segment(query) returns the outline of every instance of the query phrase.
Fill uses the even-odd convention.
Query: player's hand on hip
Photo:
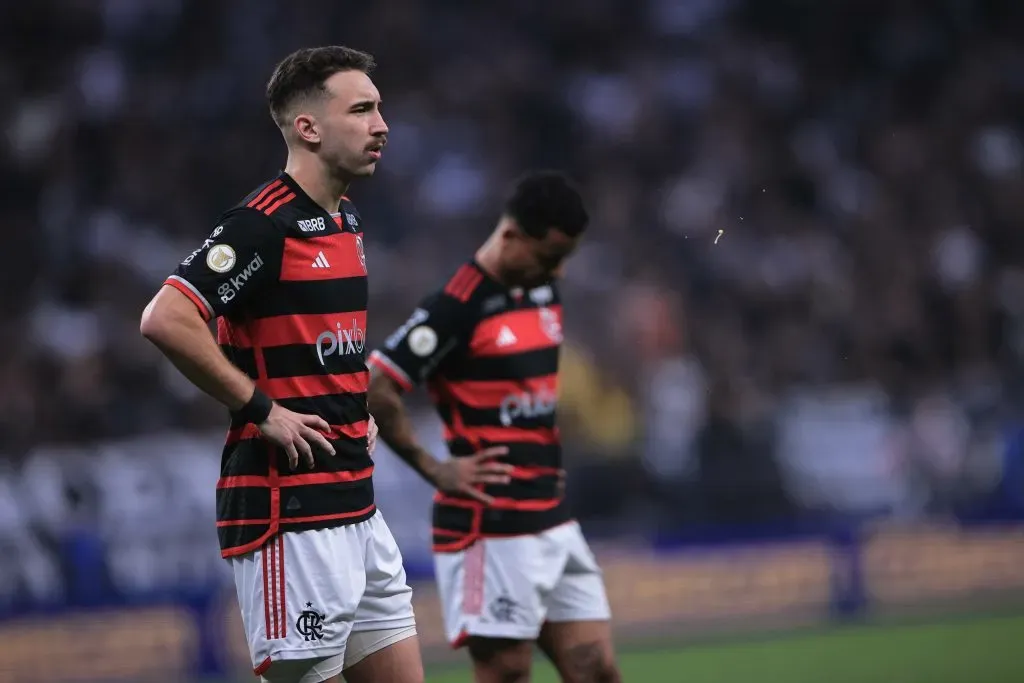
[[[377,443],[378,431],[378,427],[374,419],[371,414],[368,421],[367,448],[369,455],[373,455]]]
[[[330,432],[330,425],[320,416],[293,412],[275,403],[266,421],[259,425],[263,438],[286,451],[291,470],[297,468],[300,456],[311,469],[314,465],[313,446],[330,455],[335,455],[335,450],[324,435]]]
[[[488,505],[493,504],[494,499],[476,487],[487,484],[507,484],[511,479],[512,466],[506,463],[498,462],[495,459],[508,453],[508,447],[501,446],[487,448],[470,456],[452,457],[441,463],[437,480],[437,487],[445,493],[467,496]]]

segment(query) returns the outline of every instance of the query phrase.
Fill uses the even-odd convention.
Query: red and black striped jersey
[[[302,464],[291,472],[285,453],[259,438],[257,425],[232,422],[222,454],[221,475],[217,485],[217,528],[224,557],[250,552],[280,530],[321,528],[367,520],[375,511],[372,478],[373,465],[367,451],[368,413],[366,399],[368,375],[365,359],[366,315],[368,288],[360,218],[351,202],[343,197],[338,215],[325,212],[285,173],[263,185],[222,216],[212,234],[164,281],[191,299],[206,320],[217,318],[217,339],[227,358],[251,377],[262,391],[291,411],[321,415],[331,426],[330,440],[337,454],[315,453],[315,469]]]
[[[488,485],[485,490],[497,501],[488,508],[473,500],[437,494],[434,500],[434,549],[438,552],[461,550],[483,535],[516,535],[536,533],[569,520],[569,513],[560,492],[561,447],[556,422],[556,408],[559,385],[558,367],[562,332],[562,312],[557,289],[553,283],[523,292],[508,289],[487,275],[474,261],[461,267],[442,290],[426,298],[398,330],[371,354],[370,363],[407,390],[424,381],[442,421],[451,456],[466,456],[489,446],[506,446],[510,452],[502,459],[515,467],[508,485]]]

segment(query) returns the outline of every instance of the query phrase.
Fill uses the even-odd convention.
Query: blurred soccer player
[[[423,675],[409,588],[397,544],[374,504],[371,453],[376,432],[366,402],[368,375],[365,359],[367,278],[359,214],[344,195],[351,180],[372,175],[389,133],[380,111],[380,96],[369,75],[374,65],[371,55],[337,46],[300,50],[281,61],[266,87],[270,110],[288,145],[285,171],[263,184],[221,217],[212,233],[170,276],[143,313],[141,330],[194,384],[228,407],[232,416],[217,487],[218,531],[222,554],[231,564],[255,673],[274,683],[309,683],[334,679],[343,670],[348,683],[421,683]],[[206,322],[217,318],[217,342],[211,336]]]
[[[602,683],[619,681],[612,645],[609,607],[600,571],[577,523],[570,516],[563,499],[561,451],[555,416],[563,313],[555,280],[586,226],[588,217],[578,191],[560,174],[544,172],[528,175],[515,186],[493,233],[471,261],[461,267],[441,290],[425,298],[406,323],[371,355],[370,406],[378,422],[382,439],[440,492],[435,496],[433,542],[436,574],[448,640],[455,646],[468,645],[478,683],[507,683],[529,680],[534,641],[550,657],[567,683]],[[418,443],[403,407],[402,393],[425,381],[444,424],[451,459],[438,461]]]

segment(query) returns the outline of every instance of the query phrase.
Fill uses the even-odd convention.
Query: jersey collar
[[[342,211],[340,197],[338,212],[332,213],[327,211],[309,196],[295,180],[286,171],[281,171],[278,177],[290,190],[296,194],[296,201],[300,202],[304,210],[324,216],[333,222],[333,217]]]

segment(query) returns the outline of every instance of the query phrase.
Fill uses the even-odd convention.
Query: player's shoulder
[[[223,234],[225,238],[247,237],[251,239],[266,239],[272,236],[284,236],[285,232],[277,223],[255,208],[248,207],[243,204],[231,208],[221,214],[216,221],[216,227],[211,237],[216,238]]]
[[[489,279],[484,272],[475,261],[467,261],[454,270],[447,278],[439,293],[443,297],[465,305],[470,304],[488,289]]]
[[[279,232],[283,234],[282,225],[278,219],[278,211],[295,197],[287,198],[291,192],[280,176],[261,183],[237,203],[222,213],[218,220],[218,229],[227,228],[235,233],[240,230],[265,235]]]
[[[260,213],[276,222],[289,224],[296,220],[309,218],[315,216],[322,218],[327,214],[308,197],[294,180],[285,173],[281,174],[260,184],[233,208],[237,210],[245,209]]]
[[[447,310],[468,324],[472,325],[507,309],[510,304],[509,296],[507,290],[486,274],[473,259],[462,264],[447,277],[443,284],[430,298],[430,308]]]
[[[287,205],[293,203],[297,195],[285,176],[282,174],[261,183],[243,198],[230,210],[231,212],[246,210],[259,213],[269,217],[274,215]]]

